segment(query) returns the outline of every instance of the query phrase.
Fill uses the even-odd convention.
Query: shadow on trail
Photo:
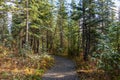
[[[42,80],[79,80],[77,74],[75,70],[75,63],[72,61],[68,59],[62,57],[54,56],[55,60],[55,64],[49,71],[44,74]]]

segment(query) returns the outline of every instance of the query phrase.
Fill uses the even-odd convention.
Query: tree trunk
[[[63,32],[62,25],[60,25],[60,48],[63,48]]]
[[[28,14],[29,16],[28,9],[28,0],[27,0],[26,5],[27,10],[26,11],[26,43],[28,46],[28,27],[29,29],[28,24]]]
[[[44,39],[42,35],[42,52],[44,52]]]
[[[85,23],[86,25],[85,14],[85,1],[83,1],[82,5],[83,3],[83,9],[82,7],[83,13],[82,14],[83,18],[82,25],[82,42],[83,54],[83,58],[86,62],[87,59],[87,57],[86,46],[87,46],[86,41],[86,27]]]
[[[79,21],[79,25],[78,34],[78,38],[77,51],[77,56],[81,55],[79,54],[80,50],[80,28],[81,24],[80,23],[80,19]]]
[[[47,29],[46,36],[46,46],[48,52],[49,46],[49,33]]]

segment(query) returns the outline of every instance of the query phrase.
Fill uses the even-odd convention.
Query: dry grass
[[[4,79],[7,80],[16,80],[14,79],[21,80],[27,80],[25,79],[34,80],[32,79],[36,80],[40,80],[40,78],[45,71],[52,66],[54,62],[53,58],[47,55],[41,55],[43,56],[35,55],[29,55],[26,57],[16,56],[17,54],[4,47],[0,47],[0,80]]]

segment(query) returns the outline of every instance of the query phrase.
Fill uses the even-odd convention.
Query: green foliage
[[[67,35],[68,39],[68,54],[72,56],[77,54],[78,52],[79,54],[80,47],[77,47],[81,45],[79,44],[81,35],[80,36],[79,28],[78,24],[76,23],[77,22],[71,19],[70,20],[68,23],[69,24],[68,29]]]
[[[109,52],[105,53],[104,53],[100,55],[101,59],[98,64],[100,65],[98,67],[106,71],[112,71],[116,69],[118,69],[116,70],[120,69],[120,63],[119,65],[120,61],[120,57],[119,59],[120,55],[117,53],[112,53],[106,54]]]
[[[117,44],[119,44],[118,40],[119,42],[119,40],[116,35],[119,30],[118,28],[120,28],[118,26],[110,25],[108,29],[108,35],[101,34],[101,39],[99,39],[98,49],[97,54],[95,54],[98,60],[98,67],[106,71],[109,71],[120,70],[120,54],[117,50]],[[116,39],[112,37],[115,36],[116,36]],[[117,31],[115,30],[117,27]]]
[[[36,53],[40,52],[41,48],[41,45],[43,49],[43,45],[40,44],[41,41],[44,45],[46,43],[40,40],[45,36],[45,35],[47,31],[52,32],[52,8],[52,4],[50,4],[49,0],[42,0],[38,1],[34,0],[30,0],[28,4],[28,8],[26,8],[26,1],[22,1],[18,2],[16,0],[16,6],[14,7],[18,8],[16,12],[13,12],[13,22],[12,20],[13,24],[11,32],[12,30],[12,36],[14,39],[18,48],[21,49],[25,45],[26,41],[25,38],[26,40],[26,12],[28,9],[29,18],[28,16],[28,21],[29,31],[28,29],[29,37],[28,35],[29,40],[28,43],[32,50]],[[44,49],[46,47],[45,45]]]
[[[104,51],[103,49],[99,55],[98,66],[99,68],[104,70],[107,71],[114,71],[115,69],[118,70],[120,69],[120,54],[116,52],[111,48],[107,45],[109,44],[104,44]],[[101,48],[100,45],[99,47]],[[101,46],[103,46],[102,44]]]

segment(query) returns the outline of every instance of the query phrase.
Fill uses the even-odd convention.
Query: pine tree
[[[13,16],[13,21],[12,34],[14,38],[16,34],[18,36],[14,39],[16,39],[16,42],[18,42],[19,45],[17,45],[21,48],[23,48],[23,47],[25,43],[26,41],[27,43],[32,50],[37,53],[40,52],[40,46],[41,48],[40,41],[43,45],[42,46],[42,50],[45,45],[44,41],[43,39],[46,34],[45,34],[48,29],[49,31],[49,27],[48,27],[50,22],[51,10],[50,12],[51,5],[48,0],[44,1],[40,1],[33,0],[26,2],[27,1],[22,1],[18,2],[16,7],[18,8],[18,12],[14,13]],[[17,16],[18,16],[18,18],[14,17]],[[17,41],[17,40],[21,40],[19,41]],[[19,28],[21,29],[18,29]]]
[[[70,10],[70,14],[69,12],[70,15],[68,19],[68,55],[72,56],[76,56],[77,55],[78,56],[79,55],[80,47],[80,35],[81,37],[80,33],[79,20],[77,20],[75,19],[77,10],[76,7],[77,6],[75,2],[75,0],[72,0],[70,5],[71,9]]]
[[[59,48],[62,49],[63,49],[64,43],[63,44],[64,36],[63,38],[64,34],[64,30],[66,26],[67,14],[65,5],[65,1],[63,0],[58,0],[59,4],[58,8],[57,21],[57,25],[59,29],[59,38],[60,36],[59,40],[60,38]]]

